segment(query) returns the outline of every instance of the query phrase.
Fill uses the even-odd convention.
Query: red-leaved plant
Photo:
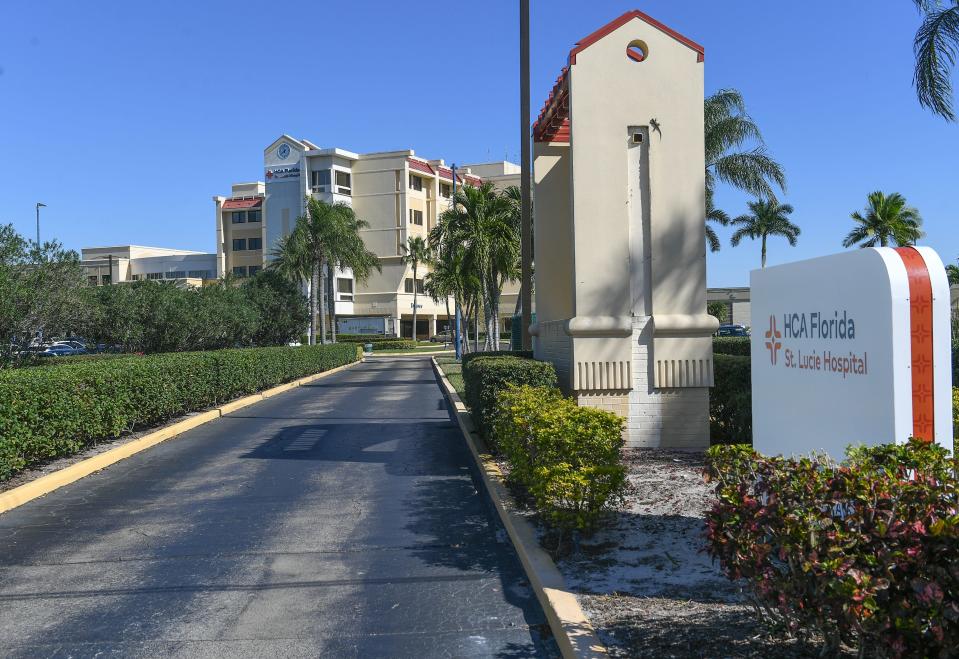
[[[851,449],[843,465],[820,456],[792,459],[762,456],[747,446],[717,446],[710,449],[705,472],[707,480],[716,484],[717,501],[707,516],[708,551],[732,580],[744,580],[760,613],[779,622],[797,636],[817,632],[832,651],[842,645],[857,649],[861,656],[900,657],[952,657],[959,647],[959,522],[955,463],[946,450],[914,439],[907,444]]]

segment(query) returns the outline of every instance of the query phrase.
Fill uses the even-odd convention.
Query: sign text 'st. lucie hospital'
[[[838,458],[849,444],[904,443],[911,435],[950,446],[952,437],[949,296],[948,283],[941,260],[931,249],[930,248],[866,249],[754,271],[751,278],[752,313],[757,322],[752,334],[753,445],[761,452],[791,454],[823,450]]]

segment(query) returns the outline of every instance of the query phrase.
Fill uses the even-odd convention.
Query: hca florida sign
[[[933,250],[923,247],[871,248],[751,271],[753,445],[761,453],[789,455],[821,451],[840,459],[849,444],[905,443],[911,435],[952,448],[950,305],[949,284],[942,261]]]

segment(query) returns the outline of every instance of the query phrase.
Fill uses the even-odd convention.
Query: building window
[[[336,192],[343,195],[351,195],[351,175],[349,172],[337,171],[335,172]]]
[[[452,194],[452,188],[451,184],[443,183],[441,182],[439,186],[441,196],[445,198],[450,198]]]
[[[147,273],[145,277],[149,280],[158,280],[163,278],[163,273]]]
[[[196,278],[207,279],[211,278],[209,270],[194,270],[188,272],[188,278]]]
[[[257,222],[261,222],[262,218],[262,210],[249,210],[247,217],[247,221],[251,223]]]
[[[249,266],[248,269],[248,275],[251,277],[257,274],[262,268],[261,266]]]
[[[337,291],[340,301],[353,301],[353,279],[337,278]]]
[[[93,286],[96,286],[98,282],[98,277],[95,275],[91,275],[86,279],[88,279],[88,283]]]
[[[232,271],[233,275],[239,277],[246,277],[247,273],[247,269],[246,266],[233,266]]]
[[[168,271],[165,276],[166,279],[176,279],[185,278],[186,274],[184,271]]]
[[[410,173],[409,182],[409,186],[411,190],[418,191],[422,191],[423,187],[423,181],[422,177]]]
[[[405,278],[405,292],[411,294],[413,293],[413,278]],[[424,292],[422,279],[416,279],[416,292],[419,294],[423,294]]]
[[[410,209],[410,223],[416,225],[423,226],[423,211]]]
[[[231,214],[231,220],[232,224],[239,224],[246,223],[247,219],[247,215],[246,211],[233,211]]]
[[[132,274],[130,277],[131,281],[138,281],[141,279],[141,275],[139,274]]]
[[[233,251],[243,251],[247,249],[247,243],[246,239],[240,238],[236,238],[232,240],[233,244]]]
[[[248,240],[247,249],[252,250],[258,250],[262,249],[262,238],[258,237],[254,238],[249,238]]]
[[[110,284],[112,280],[111,275],[107,274],[105,275],[101,275],[101,284],[106,285]]]
[[[326,192],[330,191],[331,179],[331,171],[327,169],[328,170],[316,170],[311,172],[311,186],[313,192]]]

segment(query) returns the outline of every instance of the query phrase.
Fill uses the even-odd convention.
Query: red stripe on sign
[[[913,436],[928,442],[934,441],[934,380],[933,335],[933,300],[931,279],[925,261],[919,252],[911,247],[895,248],[906,268],[908,278],[910,303],[912,392],[913,422]]]

